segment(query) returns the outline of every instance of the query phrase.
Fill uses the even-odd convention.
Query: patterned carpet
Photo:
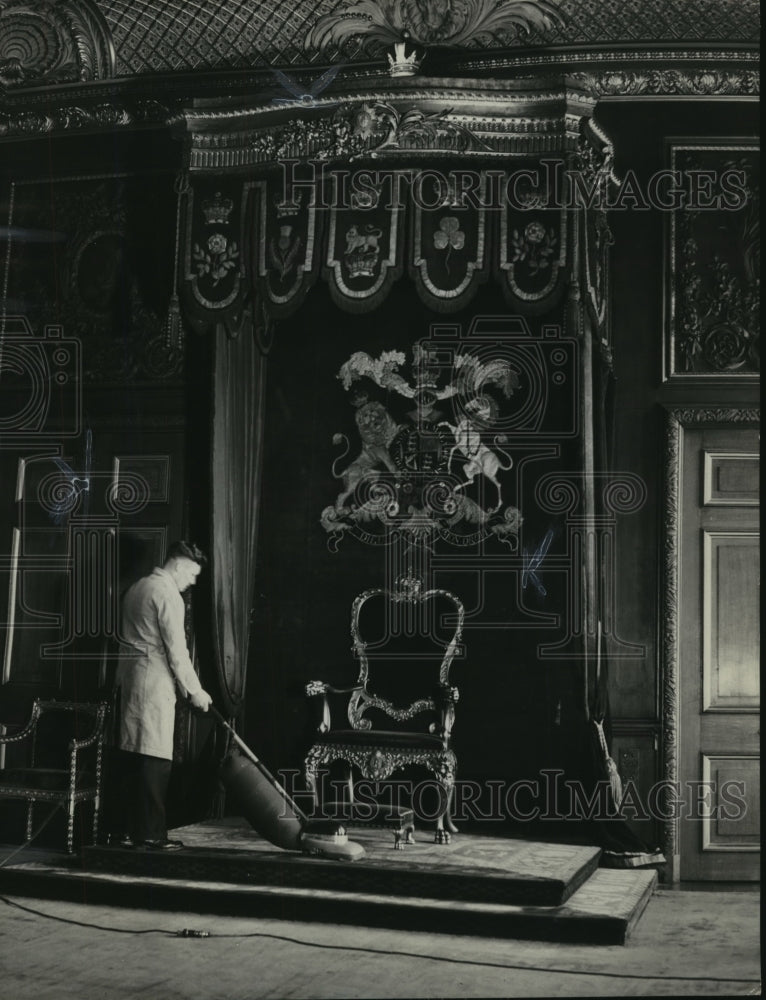
[[[429,843],[432,833],[420,832],[418,842],[395,851],[393,834],[379,829],[352,829],[348,838],[364,846],[365,856],[351,864],[282,851],[257,836],[243,820],[235,818],[181,828],[172,832],[187,845],[183,852],[164,854],[112,847],[87,848],[82,854],[85,868],[144,876],[220,881],[249,884],[308,887],[358,893],[525,905],[554,906],[565,902],[595,871],[600,853],[598,848],[459,834],[448,845]]]
[[[656,886],[656,872],[649,870],[621,871],[598,869],[599,849],[458,833],[450,845],[434,845],[426,832],[402,851],[394,850],[392,833],[378,829],[352,830],[349,838],[365,846],[365,857],[351,864],[282,851],[256,837],[242,820],[230,820],[181,828],[172,833],[184,840],[187,849],[173,854],[112,847],[86,847],[78,857],[40,849],[28,849],[0,870],[0,892],[99,904],[186,912],[244,916],[490,937],[623,945],[644,910]]]

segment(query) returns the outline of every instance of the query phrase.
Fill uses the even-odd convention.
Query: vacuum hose
[[[256,832],[273,844],[281,848],[341,860],[356,860],[366,853],[361,845],[348,841],[344,828],[338,822],[325,820],[310,820],[253,752],[238,735],[218,710],[211,706],[208,711],[233,737],[236,747],[231,749],[221,763],[219,775],[223,785],[236,801],[242,814]]]

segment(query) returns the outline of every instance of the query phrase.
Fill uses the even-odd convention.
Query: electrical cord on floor
[[[761,979],[736,977],[651,975],[567,969],[527,964],[514,964],[429,955],[406,951],[373,949],[365,947],[319,943],[266,932],[222,934],[186,928],[179,931],[171,931],[165,928],[132,929],[101,925],[62,917],[32,908],[0,895],[1,902],[31,914],[73,926],[116,933],[137,935],[154,934],[169,937],[231,939],[262,938],[326,950],[353,952],[375,955],[404,957],[458,965],[467,965],[513,971],[547,972],[557,974],[636,980],[759,984]]]
[[[59,809],[63,808],[62,803],[56,803],[51,811],[39,826],[26,841],[17,848],[9,855],[0,862],[0,868],[4,867],[8,863],[31,844],[45,828]]]

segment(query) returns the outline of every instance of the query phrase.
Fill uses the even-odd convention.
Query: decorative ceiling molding
[[[439,46],[462,47],[481,42],[490,43],[519,31],[526,35],[532,30],[546,31],[554,26],[562,27],[564,23],[557,4],[546,0],[462,0],[458,3],[427,4],[420,0],[356,0],[318,18],[306,37],[305,48],[310,53],[334,48],[343,50],[348,42],[375,48],[409,42],[422,48]]]
[[[606,97],[662,96],[702,96],[707,97],[758,96],[760,87],[759,57],[757,52],[740,49],[690,50],[653,48],[649,49],[582,50],[574,54],[570,52],[538,52],[522,55],[511,50],[478,56],[466,54],[450,61],[451,71],[457,74],[524,74],[564,72],[574,76],[586,75],[594,92]]]
[[[96,0],[112,33],[118,55],[116,71],[120,76],[277,65],[296,66],[319,63],[340,55],[306,48],[305,41],[321,19],[348,10],[352,0],[256,0],[189,0],[172,4],[165,0]],[[496,43],[518,51],[544,45],[549,52],[559,47],[647,47],[668,46],[701,50],[732,45],[757,46],[760,32],[758,0],[555,0],[561,23],[541,23],[526,33],[519,25],[510,25]],[[365,58],[361,39],[356,38],[343,47],[342,61],[353,62]],[[478,38],[466,42],[466,47],[486,54],[486,45]],[[415,5],[431,18],[441,12],[421,1]],[[455,8],[454,21],[465,5],[454,0],[441,8]]]
[[[108,27],[97,5],[91,0],[0,0],[0,89],[33,84],[37,86],[104,79],[114,75],[115,53]]]
[[[361,86],[386,88],[381,78],[386,68],[383,46],[377,63],[364,54],[360,40],[351,40],[340,54],[307,52],[304,41],[321,18],[347,7],[351,0],[299,0],[288,7],[278,0],[186,0],[182,5],[165,0],[0,0],[0,140],[76,132],[123,130],[165,125],[197,99],[242,94],[254,105],[269,102],[278,91],[272,77],[271,65],[292,65],[300,86],[311,86],[319,66],[336,57],[344,59],[332,89],[343,97]],[[759,95],[758,6],[754,0],[555,0],[564,23],[530,31],[524,40],[516,29],[489,49],[469,42],[461,49],[429,49],[425,67],[427,75],[449,89],[463,78],[483,78],[505,87],[519,78],[568,74],[601,99],[753,99]]]

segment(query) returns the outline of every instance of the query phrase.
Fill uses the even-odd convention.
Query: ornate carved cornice
[[[61,132],[83,132],[120,130],[155,124],[164,125],[173,113],[173,109],[158,101],[146,99],[127,104],[122,102],[106,102],[88,105],[64,105],[54,108],[20,110],[7,113],[0,111],[0,139],[38,136]]]
[[[567,79],[597,100],[714,98],[729,99],[756,99],[761,89],[757,58],[751,50],[726,50],[716,51],[683,50],[552,52],[521,55],[518,50],[467,56],[448,65],[449,77],[414,77],[410,82],[445,107],[451,107],[457,92],[462,98],[470,96],[464,84],[472,84],[490,105],[505,105],[507,92],[538,72],[541,87],[551,73],[567,73]],[[198,95],[220,95],[222,103],[230,93],[247,93],[252,112],[264,111],[271,80],[263,71],[210,71],[202,75],[177,74],[86,83],[69,83],[55,88],[19,85],[0,93],[0,140],[70,132],[126,130],[153,125],[172,125],[186,120],[180,109],[190,106]],[[346,65],[337,75],[333,92],[349,98],[352,92],[368,87],[369,99],[389,101],[399,93],[394,88],[395,82],[380,77],[381,65],[367,63]],[[246,113],[244,106],[234,109],[222,104],[214,110],[200,105],[194,109],[195,122],[221,121],[228,116],[233,120]],[[467,76],[492,72],[492,80],[454,78],[463,72]],[[315,104],[320,108],[333,102],[326,92]],[[433,56],[432,70],[441,68]],[[308,69],[308,82],[316,74]]]
[[[725,406],[718,407],[697,407],[675,408],[670,411],[670,419],[683,427],[698,425],[723,426],[734,424],[757,424],[760,420],[760,409],[752,407],[748,408]]]
[[[760,92],[760,72],[755,69],[736,70],[709,68],[694,70],[685,70],[673,68],[661,69],[647,69],[637,70],[601,71],[592,78],[592,87],[602,98],[653,97],[675,98],[680,97],[757,97]]]
[[[631,49],[567,51],[551,51],[523,54],[516,50],[468,56],[450,62],[451,72],[471,74],[490,72],[512,75],[560,71],[583,77],[596,95],[602,98],[657,97],[756,97],[760,91],[759,55],[752,49]]]
[[[472,157],[526,156],[553,152],[576,151],[582,119],[590,119],[596,100],[584,82],[561,77],[557,80],[485,81],[423,78],[402,83],[391,81],[324,94],[304,112],[273,105],[217,105],[205,101],[177,116],[176,126],[188,132],[189,169],[202,171],[264,166],[288,159],[323,160],[369,158],[380,159],[391,154],[425,156],[457,154]]]
[[[679,779],[679,737],[680,715],[679,663],[679,620],[680,614],[679,585],[681,513],[681,464],[684,428],[698,426],[757,425],[760,421],[760,409],[753,407],[706,406],[700,407],[671,408],[667,414],[664,465],[664,486],[665,490],[661,566],[663,589],[661,647],[663,763],[663,778],[674,785]],[[670,881],[676,881],[680,875],[677,869],[679,849],[678,820],[671,807],[663,826],[663,849],[670,866]]]
[[[694,50],[552,52],[522,55],[517,50],[469,57],[450,63],[449,72],[470,74],[493,73],[492,80],[412,77],[425,98],[439,103],[438,111],[452,106],[457,92],[462,99],[471,95],[462,85],[470,82],[491,108],[507,104],[507,91],[534,73],[566,72],[570,81],[597,100],[657,99],[756,99],[760,91],[759,63],[750,49],[702,52]],[[263,73],[230,70],[212,71],[195,77],[179,74],[86,83],[70,83],[52,88],[17,85],[4,91],[0,83],[0,140],[66,133],[125,130],[155,125],[171,126],[187,119],[180,109],[193,103],[193,95],[243,93],[253,95],[267,92],[270,83]],[[345,66],[336,79],[335,92],[350,98],[351,92],[368,87],[368,99],[387,101],[399,95],[389,79],[381,86],[380,67],[368,63]],[[219,106],[215,110],[195,107],[194,120],[199,123],[241,118],[247,109]],[[265,105],[250,96],[251,111],[262,114]],[[514,152],[505,142],[495,148],[499,156]],[[326,94],[315,103],[318,109],[333,102]],[[472,120],[481,127],[481,116],[472,111]],[[235,166],[234,158],[226,159],[229,166]],[[152,95],[162,93],[161,101]],[[434,59],[433,70],[440,68]]]

